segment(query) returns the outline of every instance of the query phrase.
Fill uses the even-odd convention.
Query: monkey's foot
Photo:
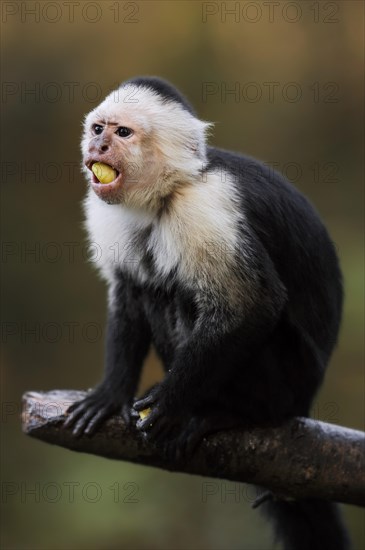
[[[135,412],[133,416],[137,419],[136,426],[142,433],[145,438],[153,443],[158,447],[171,459],[186,459],[193,455],[197,447],[204,437],[219,431],[234,428],[242,424],[242,420],[233,415],[222,412],[205,415],[198,415],[187,417],[187,415],[179,415],[175,412],[171,413],[165,412],[158,400],[158,388],[151,391],[145,398],[138,400],[133,405]],[[151,409],[148,415],[143,418],[139,418],[139,413],[149,408]]]
[[[235,428],[243,424],[241,420],[234,416],[223,412],[220,414],[215,413],[206,416],[200,415],[193,416],[182,428],[175,442],[173,440],[168,446],[167,451],[169,456],[177,460],[182,459],[188,459],[196,452],[197,448],[204,438],[220,431],[224,431]]]
[[[82,400],[71,405],[67,412],[69,414],[64,424],[64,428],[72,428],[72,433],[76,438],[84,434],[90,436],[94,434],[104,421],[111,417],[115,413],[121,413],[127,425],[131,419],[131,406],[125,405],[122,407],[114,402],[111,396],[101,389],[95,389]]]

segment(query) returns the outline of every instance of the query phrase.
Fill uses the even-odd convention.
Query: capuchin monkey
[[[102,248],[97,267],[109,286],[105,370],[101,383],[81,401],[71,406],[66,424],[76,436],[93,434],[104,420],[116,413],[122,414],[126,422],[133,422],[148,441],[176,457],[179,451],[190,452],[206,434],[236,425],[251,426],[277,425],[294,416],[308,416],[313,398],[321,383],[339,332],[342,304],[342,279],[334,246],[314,207],[290,183],[270,168],[249,157],[207,146],[206,136],[211,124],[200,120],[186,99],[170,84],[158,78],[140,77],[128,80],[86,116],[82,141],[83,168],[89,185],[85,202],[86,224],[90,241]],[[348,547],[347,537],[334,503],[313,500],[287,501],[274,498],[264,505],[286,550],[342,550]],[[165,378],[140,399],[135,399],[143,362],[152,344],[164,364]],[[104,183],[94,174],[96,163],[111,166],[112,182]],[[142,420],[137,413],[150,408],[148,416]]]

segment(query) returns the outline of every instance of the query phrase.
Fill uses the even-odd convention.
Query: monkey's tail
[[[283,550],[349,550],[350,544],[347,532],[342,522],[341,515],[336,504],[326,501],[311,499],[292,501],[277,500],[274,498],[262,504],[261,508],[264,513],[272,522],[277,540],[283,543]]]

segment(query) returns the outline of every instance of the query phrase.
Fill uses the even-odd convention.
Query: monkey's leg
[[[141,307],[136,300],[131,299],[131,295],[122,283],[123,288],[117,289],[114,302],[109,312],[107,325],[105,370],[104,377],[100,384],[81,401],[74,404],[68,409],[69,415],[65,422],[64,427],[72,427],[74,436],[85,434],[90,435],[94,433],[103,421],[114,414],[120,412],[127,424],[130,420],[130,411],[136,391],[144,359],[150,346],[150,331]]]

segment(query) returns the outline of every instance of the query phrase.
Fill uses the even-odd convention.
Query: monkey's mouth
[[[119,189],[122,187],[122,173],[111,165],[97,160],[93,160],[86,162],[87,168],[92,172],[91,177],[91,185],[96,194],[102,199],[107,201],[118,193]]]

